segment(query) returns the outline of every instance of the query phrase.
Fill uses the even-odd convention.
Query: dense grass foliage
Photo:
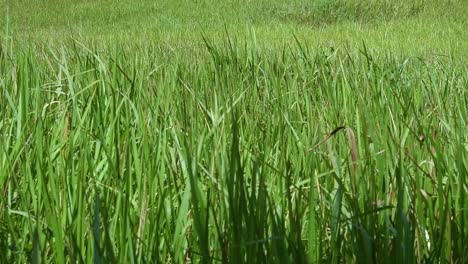
[[[205,40],[205,49],[194,53],[155,46],[109,46],[105,49],[89,48],[75,41],[56,49],[43,46],[13,51],[4,45],[0,51],[0,262],[109,263],[157,263],[210,262],[235,263],[368,262],[386,263],[423,262],[467,262],[467,135],[466,131],[468,74],[466,61],[448,56],[404,57],[369,50],[363,45],[358,51],[341,45],[333,48],[309,49],[302,41],[275,49],[260,49],[250,42],[238,42],[229,37],[225,42]]]
[[[467,197],[468,139],[467,128],[468,47],[468,2],[464,0],[313,0],[220,0],[119,0],[24,0],[18,1],[0,0],[0,263],[360,263],[468,263]]]

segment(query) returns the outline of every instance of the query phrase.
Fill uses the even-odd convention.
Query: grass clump
[[[428,6],[427,2],[409,1],[387,1],[375,0],[366,2],[351,0],[344,1],[328,0],[314,1],[307,4],[303,4],[292,12],[288,12],[284,15],[283,19],[293,22],[313,26],[321,27],[333,25],[339,23],[353,22],[365,25],[368,24],[378,24],[387,23],[391,21],[399,21],[417,17],[424,12],[424,9]]]

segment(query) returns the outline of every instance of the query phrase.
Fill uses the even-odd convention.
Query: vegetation
[[[467,262],[467,167],[468,136],[466,132],[468,72],[466,60],[467,36],[465,32],[467,5],[464,1],[371,1],[368,6],[354,0],[334,1],[180,1],[180,7],[172,1],[118,1],[47,1],[2,2],[0,21],[5,24],[0,49],[0,263],[187,263],[351,263]],[[183,26],[196,20],[198,27]]]
[[[389,50],[393,53],[415,56],[431,54],[444,54],[456,52],[458,56],[466,56],[468,45],[467,19],[468,5],[465,0],[370,0],[366,1],[354,0],[225,0],[221,1],[207,0],[160,0],[115,1],[109,0],[88,1],[84,0],[24,0],[18,1],[0,0],[0,25],[9,25],[9,34],[15,36],[15,47],[28,46],[32,42],[39,42],[59,46],[71,37],[88,42],[105,45],[109,43],[136,43],[169,45],[174,48],[180,47],[187,48],[193,47],[202,48],[203,42],[200,37],[203,31],[210,39],[219,40],[224,38],[225,27],[233,35],[250,39],[252,30],[259,44],[278,45],[288,45],[294,41],[293,34],[311,46],[335,46],[345,42],[357,48],[365,41],[368,46],[381,50]]]

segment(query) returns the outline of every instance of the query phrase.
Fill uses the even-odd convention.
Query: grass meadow
[[[0,0],[0,263],[468,263],[467,131],[468,106],[468,3],[461,0],[362,1],[352,0],[167,1]]]

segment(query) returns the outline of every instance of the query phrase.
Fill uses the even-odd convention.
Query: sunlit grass
[[[5,45],[0,54],[0,168],[0,208],[1,262],[120,262],[262,262],[266,263],[331,262],[384,262],[465,261],[466,257],[466,152],[467,148],[466,115],[468,74],[465,61],[445,56],[434,56],[421,59],[368,51],[366,47],[351,50],[345,46],[311,49],[301,41],[272,50],[258,48],[252,43],[227,38],[222,42],[205,39],[205,48],[196,54],[154,46],[109,46],[104,49],[89,47],[73,40],[60,49],[37,46],[11,53]]]
[[[466,14],[468,6],[465,1],[359,1],[355,0],[285,1],[108,1],[0,1],[0,247],[0,263],[367,263],[467,263],[467,165],[468,135],[466,131],[468,82]]]
[[[440,1],[436,0],[372,0],[363,2],[358,0],[292,0],[288,1],[270,0],[255,0],[222,1],[204,0],[197,1],[183,0],[175,2],[171,0],[162,0],[158,1],[146,0],[131,1],[127,0],[118,1],[100,0],[93,1],[75,0],[14,1],[0,0],[0,25],[3,30],[8,23],[9,34],[17,40],[15,47],[20,48],[28,45],[32,42],[45,42],[51,45],[60,46],[71,37],[95,43],[120,43],[124,45],[137,42],[193,48],[197,48],[203,44],[199,35],[203,33],[213,39],[223,39],[226,27],[232,36],[243,38],[255,32],[258,44],[267,46],[288,45],[293,41],[293,35],[297,36],[304,42],[311,46],[329,44],[333,46],[348,43],[357,49],[364,40],[369,47],[396,53],[403,53],[410,56],[424,56],[428,54],[445,54],[450,53],[466,57],[468,46],[467,20],[468,2],[461,0]],[[6,35],[1,29],[0,36]]]

